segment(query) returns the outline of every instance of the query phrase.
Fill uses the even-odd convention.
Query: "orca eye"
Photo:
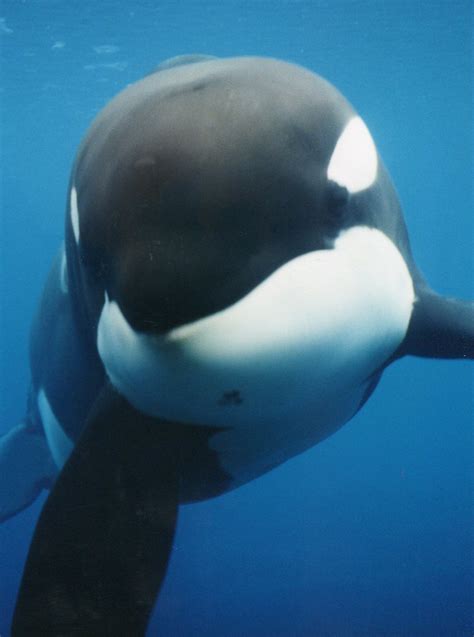
[[[110,271],[109,263],[104,259],[102,255],[90,250],[85,250],[83,245],[78,247],[78,253],[81,269],[89,282],[103,283],[108,280],[108,276]]]
[[[345,206],[349,200],[350,194],[347,188],[333,181],[328,181],[327,186],[327,202],[329,210],[339,210]]]
[[[346,125],[337,142],[330,160],[327,171],[327,179],[346,189],[352,194],[359,192],[368,188],[373,184],[377,176],[378,162],[376,148],[367,126],[359,116],[352,118]]]

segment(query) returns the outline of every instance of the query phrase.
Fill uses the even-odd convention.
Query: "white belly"
[[[346,422],[356,411],[367,387],[369,377],[383,364],[403,340],[410,319],[414,298],[412,282],[406,266],[396,247],[380,231],[357,226],[340,235],[333,249],[311,252],[286,263],[239,302],[219,313],[176,329],[159,338],[134,332],[126,321],[117,304],[106,300],[98,326],[98,349],[112,384],[136,407],[147,414],[183,423],[230,428],[210,439],[218,454],[223,468],[243,481],[311,446]]]

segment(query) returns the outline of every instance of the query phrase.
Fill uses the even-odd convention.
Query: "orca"
[[[68,188],[64,242],[51,269],[30,334],[31,384],[25,421],[0,440],[0,464],[13,478],[0,494],[0,516],[3,521],[29,505],[44,487],[50,490],[32,540],[14,614],[12,635],[143,635],[169,563],[179,505],[214,497],[251,481],[334,433],[357,413],[372,394],[386,366],[404,356],[474,359],[474,303],[441,296],[432,291],[415,263],[397,194],[366,123],[335,87],[309,70],[276,59],[251,57],[220,59],[207,56],[184,56],[168,61],[115,97],[94,120],[77,153]]]

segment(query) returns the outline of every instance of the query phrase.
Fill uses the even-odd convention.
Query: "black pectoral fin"
[[[107,386],[99,397],[84,433],[71,455],[46,502],[37,525],[24,572],[14,617],[12,633],[13,637],[36,636],[129,637],[143,635],[158,592],[165,574],[175,529],[178,503],[178,455],[170,429],[140,414],[111,388]]]
[[[417,356],[437,358],[459,358],[474,359],[474,302],[448,298],[438,295],[428,288],[423,288],[417,291],[417,297],[407,335],[402,346],[401,354],[411,354]]]

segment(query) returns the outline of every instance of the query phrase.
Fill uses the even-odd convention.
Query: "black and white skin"
[[[442,297],[430,289],[414,262],[398,197],[365,122],[329,82],[307,70],[278,60],[250,57],[223,59],[200,56],[174,59],[117,95],[95,119],[76,155],[68,191],[64,242],[51,269],[31,332],[31,386],[24,421],[0,440],[0,466],[9,479],[0,492],[0,518],[4,521],[30,504],[44,487],[50,490],[32,541],[14,615],[13,635],[143,635],[166,571],[180,504],[214,497],[252,480],[325,439],[351,419],[370,397],[387,365],[406,355],[436,358],[474,358],[474,304]]]

